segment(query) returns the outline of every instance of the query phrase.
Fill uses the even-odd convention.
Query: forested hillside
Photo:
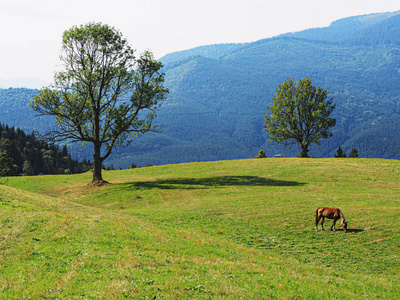
[[[55,145],[51,145],[39,140],[32,134],[27,134],[22,130],[0,124],[0,176],[30,175],[49,174],[61,174],[80,173],[88,171],[91,167],[91,163],[85,160],[81,162],[71,158],[66,146],[61,148]]]
[[[333,138],[311,148],[310,155],[318,157],[333,157],[339,145],[348,153],[355,146],[358,150],[360,157],[400,158],[400,136],[397,131],[400,124],[400,18],[399,12],[352,17],[333,22],[330,27],[312,29],[245,44],[226,44],[205,46],[170,54],[161,59],[166,75],[166,85],[171,93],[158,112],[157,123],[163,126],[162,133],[145,135],[129,147],[121,149],[107,161],[115,166],[125,168],[132,163],[143,165],[150,163],[157,164],[254,157],[261,148],[270,156],[280,153],[290,157],[299,153],[297,147],[285,148],[279,145],[270,145],[263,127],[266,105],[271,104],[275,87],[290,76],[296,80],[307,76],[312,79],[313,84],[326,89],[336,105],[334,116],[338,122],[333,131]],[[53,122],[49,119],[34,118],[34,112],[27,106],[36,90],[12,89],[0,91],[0,116],[2,121],[13,126],[19,126],[26,130],[45,130]],[[70,148],[72,155],[81,159],[92,155],[90,147],[82,148],[78,145]]]

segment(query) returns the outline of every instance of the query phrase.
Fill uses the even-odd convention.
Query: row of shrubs
[[[342,150],[343,149],[339,146],[337,150],[337,153],[333,156],[336,158],[346,158],[347,156],[346,152]],[[359,157],[358,152],[359,151],[355,148],[357,147],[353,147],[353,148],[350,153],[349,158],[357,158]],[[262,150],[260,150],[258,154],[255,158],[265,158],[267,157],[264,151]]]

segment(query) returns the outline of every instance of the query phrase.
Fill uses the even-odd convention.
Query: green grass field
[[[94,189],[87,185],[91,180],[91,174],[72,175],[0,178],[0,299],[289,299],[400,299],[400,161],[373,159],[252,159],[246,160],[194,163],[105,172],[103,177],[111,184]],[[349,223],[349,233],[344,233],[338,221],[336,231],[314,231],[315,209],[320,206],[340,207]],[[329,228],[333,221],[325,220],[325,228]]]

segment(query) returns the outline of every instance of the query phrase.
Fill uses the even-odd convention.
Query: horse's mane
[[[339,210],[339,215],[341,220],[341,224],[342,224],[346,221],[344,215],[340,209]]]

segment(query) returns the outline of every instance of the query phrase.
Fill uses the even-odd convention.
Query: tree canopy
[[[336,125],[336,120],[330,117],[330,115],[335,107],[332,99],[327,100],[327,91],[319,87],[313,87],[311,79],[307,78],[297,80],[296,85],[291,77],[289,79],[276,87],[276,92],[273,98],[273,103],[267,107],[268,111],[265,115],[265,120],[264,127],[268,133],[267,136],[274,142],[288,144],[298,143],[301,149],[300,154],[301,157],[308,157],[309,147],[311,143],[321,144],[321,138],[329,138],[333,134],[328,130]]]
[[[42,89],[30,105],[42,115],[54,115],[59,128],[48,133],[46,138],[57,141],[67,140],[93,144],[94,150],[93,157],[94,161],[93,182],[103,182],[101,171],[102,162],[108,158],[114,148],[128,144],[135,138],[149,131],[155,131],[156,127],[152,125],[156,110],[159,106],[159,101],[164,99],[169,90],[163,87],[164,74],[159,72],[163,65],[156,61],[150,51],[146,51],[137,59],[134,55],[134,51],[120,32],[112,27],[98,23],[90,23],[85,25],[75,26],[64,32],[63,37],[61,59],[63,63],[64,70],[55,74],[55,85],[51,87]]]

